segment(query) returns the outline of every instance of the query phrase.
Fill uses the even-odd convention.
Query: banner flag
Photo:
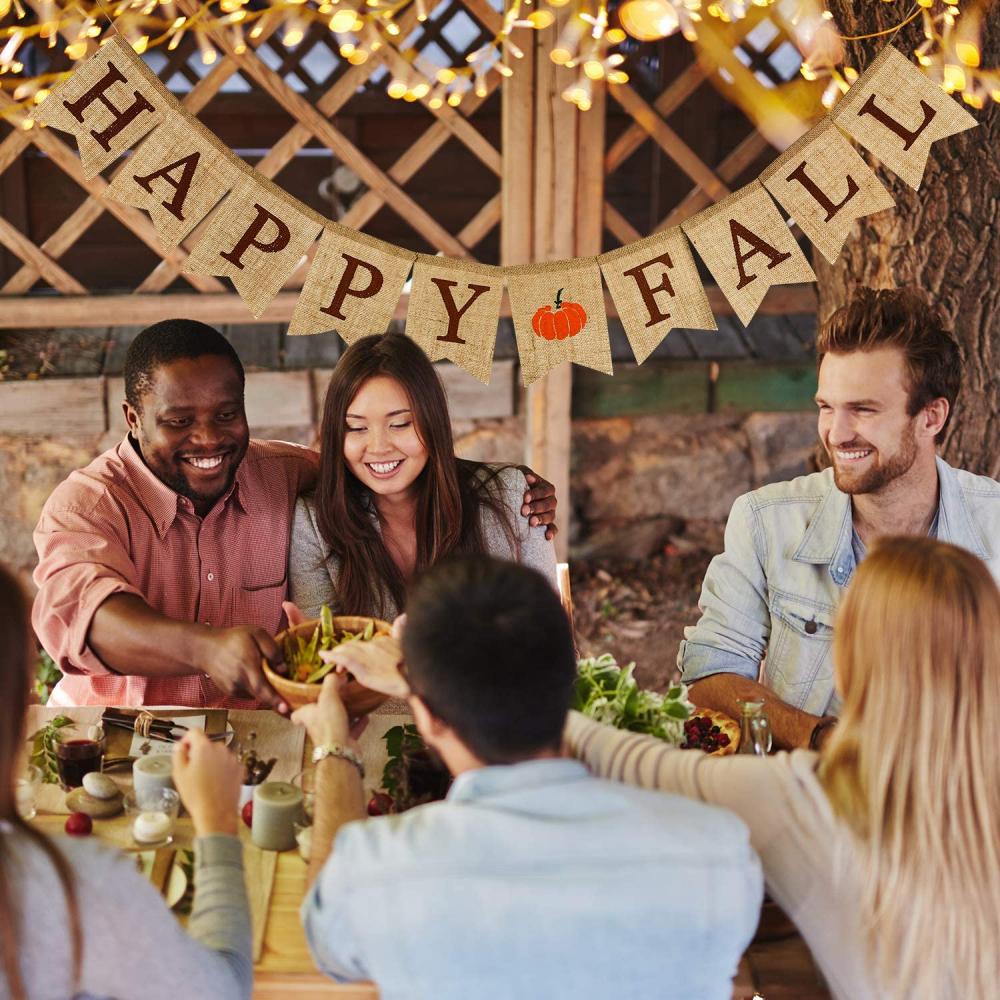
[[[349,344],[367,335],[385,332],[393,316],[416,254],[334,223],[328,223],[324,229],[289,326],[289,334],[296,335],[335,331]]]
[[[77,66],[71,76],[52,90],[32,116],[34,121],[73,134],[78,143],[84,174],[88,179],[96,176],[141,139],[163,120],[164,112],[173,107],[173,101],[161,82],[123,38],[115,34],[89,58]]]
[[[419,254],[414,266],[405,332],[422,347],[432,361],[448,359],[462,367],[484,384],[489,384],[504,285],[504,269],[474,262]]]
[[[884,48],[831,113],[832,120],[910,186],[919,189],[932,143],[976,126],[977,120],[891,44]]]
[[[782,215],[759,180],[755,181],[683,223],[682,227],[713,275],[741,322],[748,325],[771,285],[815,281],[815,276]]]
[[[591,257],[504,268],[510,301],[523,383],[529,385],[561,362],[571,361],[611,375],[613,371],[600,268],[596,257]]]
[[[680,227],[673,227],[660,233],[601,255],[598,260],[637,362],[641,364],[673,328],[716,330],[717,326],[688,243]]]

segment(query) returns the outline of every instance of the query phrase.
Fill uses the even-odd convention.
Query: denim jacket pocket
[[[771,604],[771,632],[764,669],[767,685],[783,700],[795,707],[818,714],[824,711],[833,689],[832,646],[834,613],[830,609],[820,608],[805,601],[776,595]]]

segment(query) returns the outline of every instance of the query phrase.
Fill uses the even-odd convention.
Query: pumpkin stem
[[[561,295],[565,288],[560,288],[557,293],[555,303],[555,307],[557,310],[561,308]]]

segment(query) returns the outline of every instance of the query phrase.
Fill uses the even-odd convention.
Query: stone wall
[[[815,439],[815,413],[668,414],[573,420],[571,559],[594,556],[640,557],[656,550],[691,521],[724,521],[734,498],[751,488],[806,472]],[[5,498],[0,560],[28,574],[35,563],[31,533],[46,497],[63,478],[121,439],[116,427],[97,433],[74,426],[73,412],[51,414],[61,430],[45,432],[48,421],[38,419],[36,433],[0,434],[0,494]],[[489,461],[519,461],[523,450],[524,420],[519,404],[511,415],[492,418],[461,418],[454,420],[457,448],[462,456]],[[253,427],[254,434],[311,444],[315,439],[315,424]]]

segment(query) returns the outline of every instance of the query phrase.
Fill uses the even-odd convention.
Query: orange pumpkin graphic
[[[538,309],[532,318],[532,326],[535,333],[547,340],[563,340],[577,335],[586,325],[587,315],[583,307],[575,302],[562,301],[563,288],[558,290],[553,311],[553,306],[546,305]]]

